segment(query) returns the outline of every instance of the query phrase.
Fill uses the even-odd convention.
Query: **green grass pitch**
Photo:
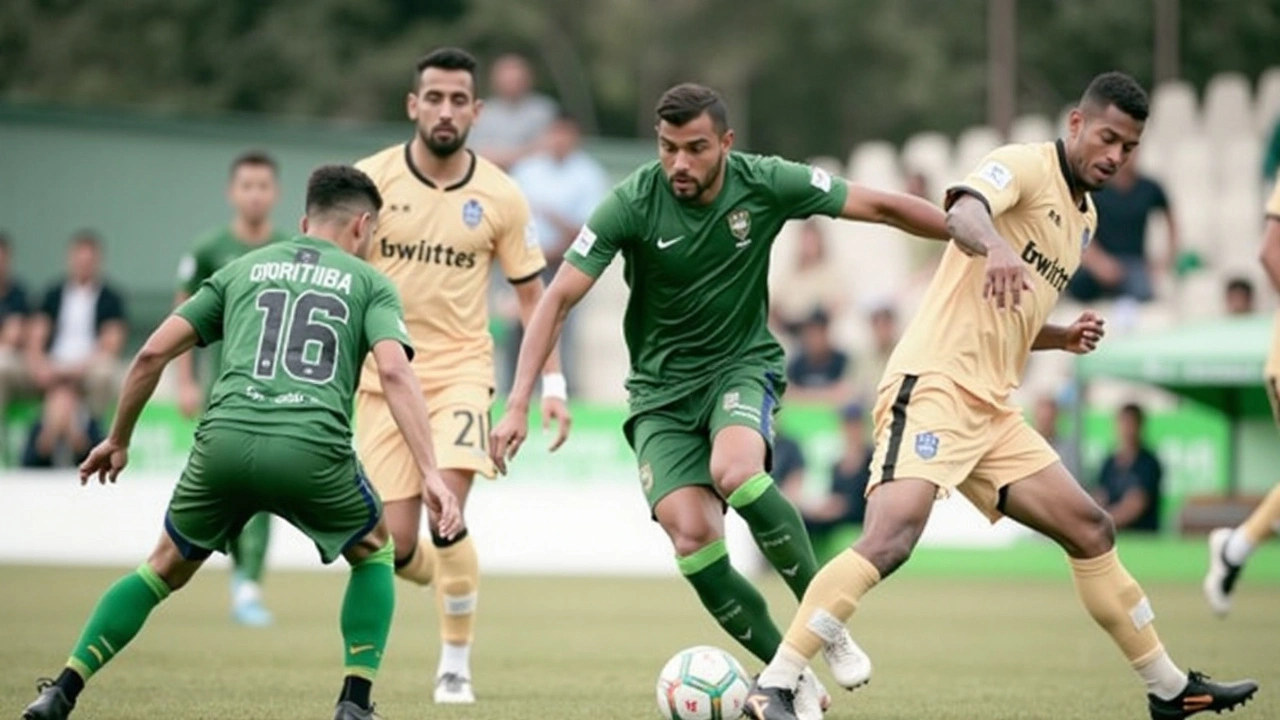
[[[851,629],[877,663],[874,681],[855,695],[837,692],[829,720],[969,720],[1147,718],[1143,690],[1120,655],[1080,608],[1065,570],[1059,577],[1027,580],[954,578],[905,573],[868,596]],[[474,671],[479,705],[436,708],[429,699],[438,646],[431,595],[400,582],[396,623],[374,697],[385,717],[469,720],[655,719],[653,689],[656,673],[672,653],[686,646],[707,643],[725,647],[755,672],[760,665],[722,635],[679,579],[535,578],[502,577],[483,580]],[[104,720],[238,718],[261,720],[330,717],[342,673],[337,617],[344,573],[275,573],[268,577],[267,594],[278,623],[266,631],[233,627],[227,616],[227,574],[211,569],[159,608],[139,638],[90,684],[74,717]],[[1252,675],[1264,685],[1257,699],[1233,718],[1280,719],[1280,585],[1249,585],[1247,576],[1233,616],[1223,621],[1209,615],[1194,583],[1161,581],[1148,584],[1163,640],[1177,662],[1225,679]],[[0,566],[0,718],[17,716],[34,694],[34,678],[56,673],[97,595],[119,574],[118,570]],[[762,580],[776,617],[786,623],[796,604],[772,577]]]

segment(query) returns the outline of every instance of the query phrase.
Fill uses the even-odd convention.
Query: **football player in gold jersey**
[[[1205,596],[1213,611],[1221,617],[1229,612],[1231,596],[1242,569],[1249,556],[1258,545],[1280,531],[1280,484],[1276,484],[1262,502],[1238,528],[1217,528],[1209,535],[1210,563],[1203,585]],[[1275,187],[1266,206],[1266,220],[1260,260],[1273,287],[1280,292],[1280,181]],[[1266,387],[1277,424],[1280,425],[1280,311],[1276,316],[1271,347],[1264,371]]]
[[[1097,76],[1070,115],[1068,138],[1053,143],[1010,145],[995,150],[963,181],[947,190],[948,226],[957,242],[948,247],[919,311],[893,353],[880,386],[875,412],[876,440],[863,534],[854,546],[829,562],[813,579],[777,654],[760,676],[747,701],[747,715],[758,720],[796,720],[792,702],[798,677],[824,643],[843,631],[863,595],[907,560],[923,531],[935,498],[958,489],[994,522],[1003,515],[1050,537],[1067,553],[1079,597],[1091,616],[1113,639],[1147,687],[1151,718],[1184,718],[1202,711],[1235,708],[1257,692],[1256,682],[1215,683],[1195,671],[1184,674],[1165,651],[1154,629],[1152,605],[1116,556],[1114,523],[1067,471],[1052,448],[1008,401],[1032,350],[1058,349],[1079,354],[1092,351],[1103,336],[1103,319],[1088,311],[1066,328],[1047,324],[1048,316],[1096,228],[1096,214],[1088,194],[1109,180],[1137,147],[1148,112],[1147,94],[1134,79],[1118,72]],[[958,241],[986,247],[985,260],[963,254]]]
[[[546,264],[533,230],[529,206],[515,184],[500,168],[466,148],[467,134],[481,110],[475,87],[476,60],[463,50],[442,47],[418,60],[414,88],[407,96],[407,113],[416,126],[413,138],[362,160],[356,165],[374,180],[386,204],[366,259],[392,279],[402,298],[408,330],[417,350],[413,363],[430,408],[436,456],[443,478],[464,509],[476,472],[492,479],[495,471],[487,447],[494,382],[493,342],[489,330],[487,291],[491,266],[495,261],[515,288],[523,318],[527,321],[543,292],[541,274]],[[358,453],[385,505],[387,520],[395,541],[397,574],[420,585],[434,584],[443,638],[434,699],[441,703],[473,703],[470,662],[479,573],[475,546],[466,530],[449,540],[439,537],[431,516],[432,538],[419,541],[422,501],[421,479],[388,409],[374,367],[366,366],[356,403],[355,436]],[[554,355],[545,366],[542,383],[544,424],[554,419],[559,427],[552,449],[564,442],[569,429],[565,381]]]

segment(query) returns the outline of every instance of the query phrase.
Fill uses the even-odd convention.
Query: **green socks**
[[[67,666],[87,681],[90,677],[104,666],[133,639],[142,627],[151,611],[170,594],[170,588],[145,562],[134,572],[119,579],[99,600],[67,662]]]
[[[778,571],[797,599],[801,598],[818,569],[816,558],[800,514],[793,504],[778,489],[768,474],[761,473],[745,483],[729,496],[728,502],[747,523],[759,549],[774,569]]]
[[[341,612],[341,629],[344,642],[345,674],[373,680],[379,668],[393,619],[395,600],[394,575],[394,545],[389,540],[384,547],[352,566]]]
[[[723,628],[746,649],[765,663],[769,663],[781,643],[781,634],[771,618],[764,598],[752,584],[731,566],[724,540],[719,539],[688,556],[677,558],[679,569],[697,593],[703,605]]]
[[[271,514],[263,512],[253,515],[243,528],[240,534],[229,543],[229,552],[237,575],[243,579],[260,584],[269,543],[271,520]]]

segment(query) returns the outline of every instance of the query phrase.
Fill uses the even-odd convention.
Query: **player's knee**
[[[722,496],[727,497],[747,482],[764,471],[762,465],[758,462],[734,458],[721,460],[714,458],[710,469],[713,481]]]
[[[872,532],[863,535],[852,548],[869,561],[879,572],[882,579],[891,574],[909,559],[917,543],[924,526],[912,523],[904,522],[889,528],[885,531]]]
[[[1095,557],[1107,553],[1114,547],[1116,534],[1115,525],[1111,515],[1100,507],[1095,506],[1076,523],[1079,529],[1072,543],[1077,546],[1074,551],[1069,553],[1076,557]]]
[[[717,529],[707,524],[697,523],[692,523],[685,525],[667,529],[675,551],[678,557],[688,557],[721,538],[720,534]]]
[[[396,558],[402,559],[408,556],[418,544],[419,536],[418,528],[405,524],[395,527],[387,528],[381,525],[382,531],[394,541]],[[374,532],[378,532],[376,527]]]

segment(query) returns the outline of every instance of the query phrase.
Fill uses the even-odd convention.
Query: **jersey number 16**
[[[326,383],[334,377],[338,358],[339,336],[329,324],[335,322],[346,323],[350,311],[344,300],[332,294],[307,291],[294,298],[284,289],[263,290],[256,298],[256,308],[264,313],[253,375],[262,379],[275,378],[279,364],[283,364],[285,372],[296,380],[316,384]],[[282,344],[284,348],[283,359],[280,352]]]

